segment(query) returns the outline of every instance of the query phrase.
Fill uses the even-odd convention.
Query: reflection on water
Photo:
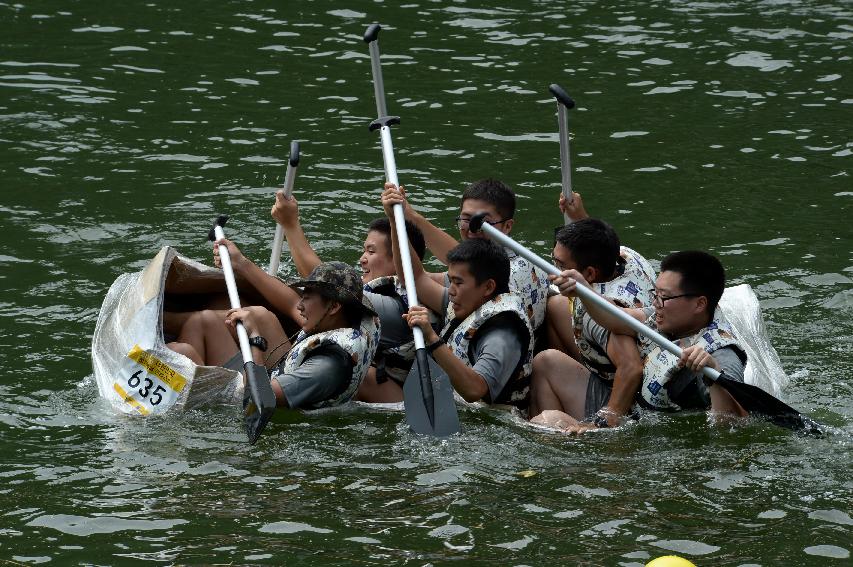
[[[548,562],[641,565],[654,556],[676,553],[703,564],[843,564],[850,557],[851,361],[850,140],[851,97],[848,86],[850,9],[821,2],[653,2],[642,5],[541,1],[486,8],[458,2],[352,5],[321,1],[286,10],[270,2],[147,4],[107,12],[94,5],[0,4],[0,26],[6,38],[0,69],[0,153],[3,164],[3,327],[5,380],[0,381],[0,514],[0,551],[18,563],[116,563],[128,558],[174,563],[273,563],[315,559],[319,550],[327,563],[470,560],[531,564]],[[207,231],[216,212],[231,212],[230,234],[252,258],[265,263],[274,227],[266,212],[283,177],[291,139],[301,140],[302,156],[296,190],[306,231],[322,256],[356,262],[364,226],[382,213],[378,198],[383,173],[377,138],[366,129],[375,112],[364,29],[372,21],[383,22],[381,45],[389,111],[403,116],[394,134],[400,176],[414,204],[443,226],[451,226],[463,185],[488,174],[503,178],[520,194],[514,235],[547,254],[560,180],[556,119],[547,85],[559,82],[579,103],[569,114],[575,182],[591,213],[613,222],[623,241],[655,261],[677,248],[707,248],[723,258],[732,284],[749,283],[759,296],[770,336],[791,381],[782,397],[832,427],[824,439],[803,438],[756,421],[736,428],[708,424],[704,415],[647,416],[638,424],[573,440],[529,427],[509,415],[462,410],[463,433],[443,442],[411,435],[398,412],[356,409],[275,422],[257,446],[248,447],[234,413],[210,409],[147,422],[111,414],[97,397],[87,350],[102,296],[117,274],[140,269],[161,245],[170,244],[196,259],[208,259]]]

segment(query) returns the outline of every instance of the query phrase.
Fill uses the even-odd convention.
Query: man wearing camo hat
[[[256,364],[264,364],[270,371],[271,383],[279,407],[314,409],[341,404],[351,400],[365,376],[376,351],[379,339],[379,321],[368,298],[364,296],[361,278],[353,268],[341,262],[325,262],[318,265],[307,278],[276,289],[274,309],[300,323],[301,329],[291,345],[277,317],[265,307],[254,306],[228,311],[223,321],[222,313],[211,310],[197,312],[187,319],[176,342],[169,346],[185,354],[198,364],[215,365],[238,369],[243,366],[233,331],[238,320],[242,322],[249,334]],[[228,248],[235,274],[244,278],[251,284],[272,280],[259,266],[244,257],[232,242],[223,239],[216,242],[215,251],[220,243]]]

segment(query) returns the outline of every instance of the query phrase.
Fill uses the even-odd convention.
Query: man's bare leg
[[[549,347],[560,351],[578,360],[580,356],[574,337],[574,329],[571,314],[571,306],[569,298],[561,295],[548,297],[546,307],[547,338]]]
[[[567,416],[576,422],[585,418],[586,393],[589,380],[589,370],[564,353],[550,348],[536,355],[533,362],[533,373],[531,379],[531,401],[530,410],[531,420],[537,423],[566,421]]]
[[[711,414],[714,419],[722,419],[734,417],[747,417],[748,413],[743,408],[731,395],[730,393],[721,386],[712,384],[709,390],[711,401]]]
[[[166,346],[170,349],[189,358],[195,365],[204,365],[204,361],[200,355],[193,346],[187,343],[175,342],[169,342]]]

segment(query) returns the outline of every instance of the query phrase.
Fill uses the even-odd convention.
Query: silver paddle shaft
[[[560,152],[562,193],[568,204],[572,203],[573,199],[573,194],[571,177],[570,146],[567,119],[567,109],[563,103],[557,102]],[[566,225],[572,221],[567,214],[564,214]]]
[[[408,302],[410,306],[419,305],[416,290],[410,248],[405,223],[405,213],[402,205],[398,204],[393,207],[394,219],[399,251],[403,268],[405,285]],[[390,182],[399,188],[399,184],[390,131],[389,126],[381,126],[380,134],[386,178]],[[423,333],[420,327],[413,327],[413,333],[416,349],[425,348]]]
[[[284,238],[284,229],[280,224],[276,223],[276,227],[268,270],[268,274],[274,276],[278,273],[282,251]],[[286,170],[285,180],[283,190],[286,197],[291,197],[295,182],[296,174],[296,166],[289,163]]]
[[[643,335],[663,348],[678,357],[682,356],[682,349],[659,333],[645,325],[582,284],[578,284],[575,288],[577,294],[581,300],[588,304],[593,304],[608,312],[636,332]],[[509,249],[528,260],[548,274],[557,275],[561,274],[560,270],[527,248],[488,224],[484,222],[482,229],[492,240]],[[712,380],[719,378],[720,373],[714,369],[706,366],[702,372]]]
[[[368,44],[371,60],[374,90],[377,112],[377,117],[387,116],[387,112],[383,80],[381,66],[378,38]]]
[[[232,309],[240,309],[241,307],[235,278],[228,248],[221,244],[217,247],[226,283],[230,304]],[[249,336],[242,322],[238,321],[236,327],[239,344],[244,363],[253,361],[253,356],[249,342]],[[224,239],[225,235],[222,227],[218,225],[214,227],[214,232],[217,240]]]

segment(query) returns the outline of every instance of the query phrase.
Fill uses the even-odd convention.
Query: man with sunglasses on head
[[[513,226],[516,203],[515,193],[505,184],[497,179],[485,178],[474,182],[467,186],[462,195],[459,216],[455,219],[462,241],[474,238],[487,238],[483,232],[469,232],[469,223],[472,216],[480,212],[486,212],[485,221],[505,234],[510,234]],[[549,283],[546,274],[521,257],[507,250],[510,261],[510,271],[509,289],[522,297],[526,314],[534,329],[538,329],[544,320]],[[383,192],[383,202],[387,199],[390,204],[401,204],[404,208],[405,217],[423,232],[427,247],[443,264],[448,265],[448,253],[459,243],[451,236],[433,224],[409,205],[403,187],[397,188],[392,186]],[[431,278],[446,287],[450,285],[447,272],[429,273]]]
[[[560,428],[570,426],[578,433],[587,429],[616,426],[631,412],[635,396],[640,386],[643,367],[634,336],[611,332],[597,323],[586,311],[584,304],[575,300],[571,315],[565,307],[560,314],[549,313],[549,328],[559,318],[571,328],[572,356],[555,348],[539,352],[533,362],[530,415],[534,423]],[[651,304],[655,275],[651,265],[638,253],[621,245],[615,230],[602,220],[585,218],[557,229],[553,254],[553,264],[561,270],[576,270],[587,280],[594,283],[595,290],[622,307],[643,308]],[[559,295],[549,301],[559,298],[567,303],[567,298]],[[579,423],[587,418],[593,421]]]
[[[724,373],[733,380],[743,381],[746,361],[745,351],[740,345],[732,327],[717,306],[725,288],[725,270],[717,258],[703,251],[683,251],[671,254],[664,259],[656,283],[651,308],[624,308],[625,312],[671,339],[682,348],[682,357],[677,357],[641,336],[638,344],[643,361],[642,383],[637,401],[644,408],[663,411],[675,411],[689,409],[711,409],[713,413],[745,416],[746,412],[726,390],[714,383],[708,385],[702,374],[702,368],[708,366]],[[635,332],[618,318],[600,307],[590,303],[585,305],[591,317],[612,333],[636,336]],[[576,285],[584,285],[595,291],[578,270],[568,270],[551,279],[563,295],[574,296]],[[566,377],[572,380],[583,380],[582,373],[575,371]],[[569,424],[576,416],[568,416],[564,417]]]

